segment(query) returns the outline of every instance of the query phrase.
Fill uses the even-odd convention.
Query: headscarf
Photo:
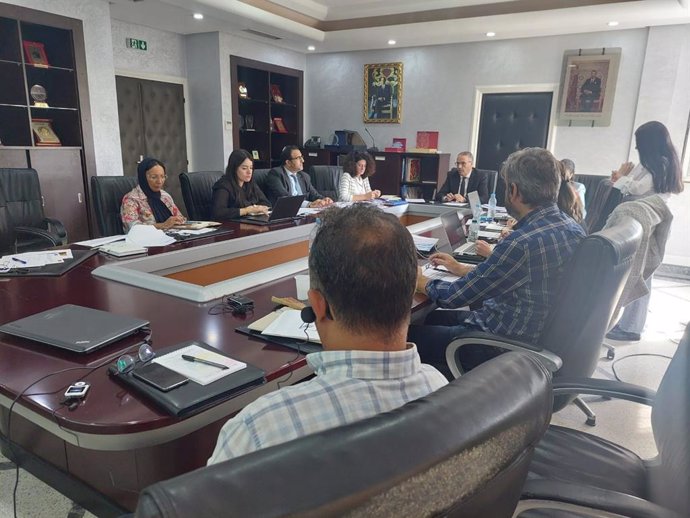
[[[161,166],[165,173],[165,167],[163,163],[154,158],[146,157],[138,165],[137,169],[138,181],[140,187],[147,197],[148,203],[157,223],[162,223],[172,216],[170,209],[165,205],[161,199],[161,191],[156,192],[151,189],[146,178],[146,172],[153,167],[157,165]]]

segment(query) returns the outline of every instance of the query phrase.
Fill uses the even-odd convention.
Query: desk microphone
[[[373,136],[368,129],[369,128],[364,127],[365,132],[372,138],[372,147],[367,150],[373,152],[378,152],[378,148],[375,145],[375,140]]]

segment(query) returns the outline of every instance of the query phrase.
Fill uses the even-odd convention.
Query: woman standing
[[[270,204],[263,192],[252,180],[253,174],[253,163],[250,153],[242,149],[236,149],[230,154],[224,176],[213,185],[212,209],[214,219],[223,220],[229,220],[250,214],[268,214]]]
[[[369,181],[369,177],[375,173],[375,164],[373,158],[366,152],[361,152],[355,151],[349,155],[343,167],[344,171],[341,180],[339,190],[339,201],[346,202],[371,200],[381,196],[380,190],[372,190]]]

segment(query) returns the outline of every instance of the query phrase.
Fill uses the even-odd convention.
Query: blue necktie
[[[303,194],[300,186],[298,181],[297,180],[296,174],[288,174],[289,178],[291,179],[292,185],[292,195],[301,195]]]

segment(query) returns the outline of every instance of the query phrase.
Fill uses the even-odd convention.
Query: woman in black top
[[[251,214],[267,214],[270,206],[269,202],[264,194],[252,180],[253,170],[253,162],[250,154],[246,150],[236,149],[230,155],[224,176],[214,184],[212,201],[213,209],[213,218],[219,220],[228,220]]]

